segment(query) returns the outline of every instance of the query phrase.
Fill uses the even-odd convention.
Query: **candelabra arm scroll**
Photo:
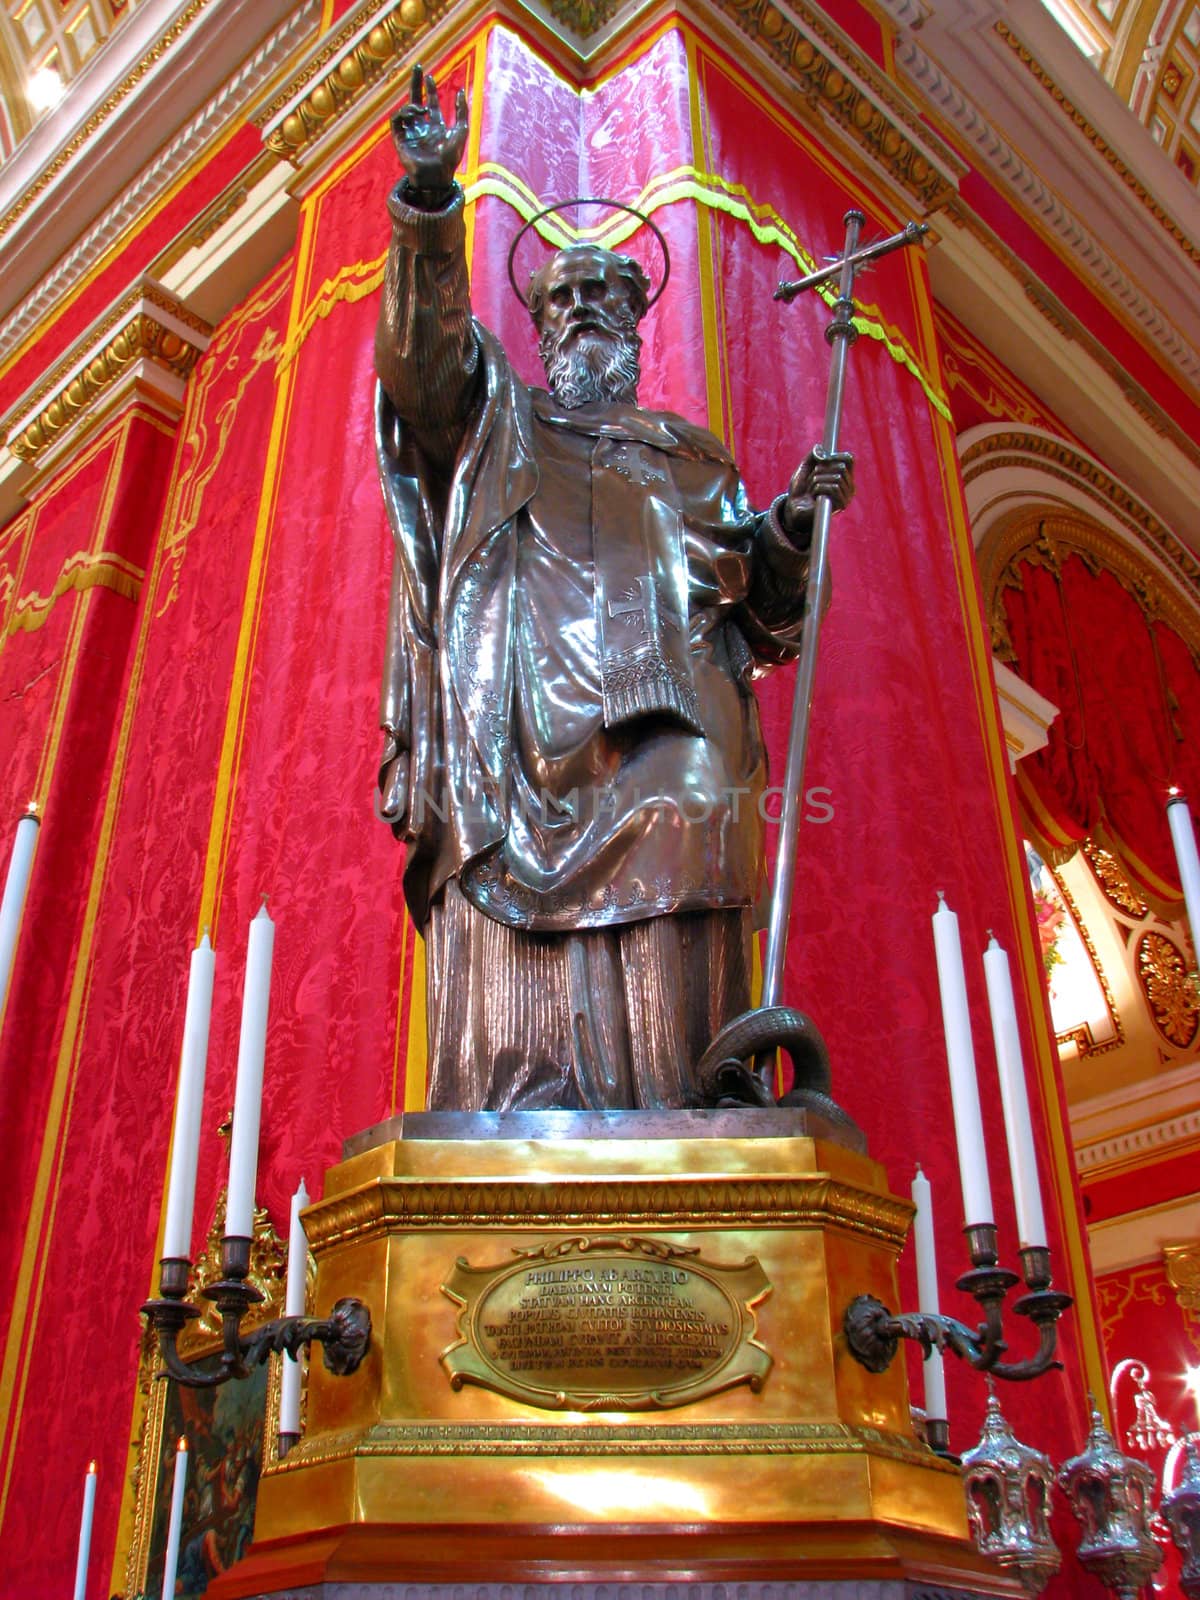
[[[240,1327],[248,1309],[264,1297],[248,1280],[251,1239],[227,1235],[222,1243],[222,1277],[200,1291],[220,1311],[223,1347],[213,1367],[183,1362],[178,1353],[178,1336],[201,1311],[186,1300],[190,1264],[186,1259],[166,1258],[161,1263],[160,1298],[147,1301],[140,1309],[158,1335],[163,1370],[156,1376],[172,1378],[188,1388],[210,1388],[247,1376],[273,1352],[288,1352],[294,1356],[306,1345],[321,1344],[326,1368],[336,1376],[348,1376],[358,1369],[370,1345],[371,1319],[367,1305],[352,1296],[336,1301],[329,1318],[283,1317],[265,1323],[244,1336]]]
[[[995,1226],[987,1223],[966,1229],[973,1267],[957,1281],[957,1288],[974,1296],[984,1316],[976,1330],[953,1317],[936,1312],[894,1313],[873,1296],[861,1295],[849,1302],[842,1325],[851,1354],[870,1371],[883,1372],[893,1361],[903,1338],[919,1342],[926,1356],[935,1348],[950,1352],[975,1369],[1005,1381],[1027,1381],[1062,1366],[1055,1358],[1058,1319],[1073,1302],[1071,1296],[1050,1287],[1049,1252],[1043,1247],[1022,1249],[1023,1274],[1027,1291],[1012,1304],[1012,1311],[1031,1320],[1038,1329],[1038,1348],[1028,1359],[1012,1362],[1003,1360],[1008,1348],[1004,1335],[1003,1304],[1010,1289],[1022,1279],[998,1264]]]

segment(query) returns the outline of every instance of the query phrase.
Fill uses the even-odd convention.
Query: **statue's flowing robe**
[[[395,191],[388,201],[393,225],[377,344],[379,466],[396,548],[382,716],[387,743],[381,775],[382,813],[406,844],[405,896],[427,943],[431,1106],[457,1110],[539,1105],[644,1106],[688,1104],[691,1066],[724,1021],[748,1004],[749,911],[762,879],[765,758],[750,678],[757,666],[788,658],[798,647],[807,561],[783,533],[776,513],[752,513],[729,453],[712,435],[677,417],[618,402],[566,409],[517,378],[496,340],[470,317],[460,194],[440,213],[414,210]]]

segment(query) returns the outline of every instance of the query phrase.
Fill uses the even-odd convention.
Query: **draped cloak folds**
[[[762,876],[765,759],[750,678],[758,666],[787,659],[797,652],[808,562],[782,532],[776,512],[752,512],[728,451],[711,434],[675,416],[617,402],[566,409],[518,379],[494,335],[469,319],[464,274],[443,237],[430,244],[440,223],[392,196],[393,241],[380,330],[376,428],[378,463],[396,549],[381,714],[387,743],[380,775],[381,813],[406,845],[405,894],[419,928],[450,878],[476,908],[503,925],[543,933],[603,927],[673,912],[747,907],[755,898]],[[430,434],[447,435],[443,420],[423,427],[399,388],[428,383],[457,383],[466,399],[453,421],[450,475],[431,467]],[[461,312],[455,349],[422,348]]]

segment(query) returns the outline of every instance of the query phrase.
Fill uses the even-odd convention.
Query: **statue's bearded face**
[[[588,247],[578,247],[558,253],[534,280],[531,303],[539,327],[540,349],[550,390],[559,403],[571,409],[592,402],[635,401],[640,369],[637,321],[645,300],[623,259],[610,251]]]

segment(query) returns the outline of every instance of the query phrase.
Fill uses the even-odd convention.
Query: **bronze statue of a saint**
[[[527,388],[490,332],[471,318],[461,190],[453,178],[467,139],[467,104],[460,92],[454,125],[444,123],[434,82],[416,69],[410,101],[391,124],[405,174],[388,199],[392,230],[376,345],[378,462],[396,549],[383,704],[382,814],[406,845],[405,895],[426,941],[430,1109],[677,1108],[698,1104],[694,1066],[722,1025],[749,1007],[751,910],[762,880],[766,762],[751,678],[759,668],[789,660],[798,649],[815,491],[844,506],[852,491],[850,457],[810,455],[768,512],[753,512],[729,452],[711,433],[676,416],[638,407],[639,321],[647,306],[648,280],[633,259],[587,245],[560,251],[532,277],[529,293],[549,390]]]

